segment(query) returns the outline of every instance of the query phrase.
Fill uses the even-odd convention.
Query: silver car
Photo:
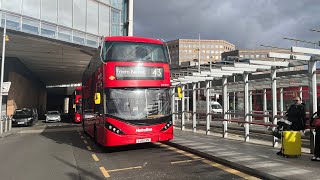
[[[61,113],[60,115],[59,111],[48,111],[46,115],[46,122],[60,122],[61,120]]]

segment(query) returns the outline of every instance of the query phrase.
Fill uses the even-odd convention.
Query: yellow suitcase
[[[302,147],[301,140],[301,135],[300,131],[283,131],[282,136],[282,154],[285,156],[301,156],[301,145]]]

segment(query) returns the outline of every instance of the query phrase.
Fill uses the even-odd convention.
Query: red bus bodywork
[[[128,93],[138,91],[145,92],[162,91],[167,92],[170,87],[170,74],[168,62],[149,62],[133,61],[127,62],[119,60],[114,62],[112,58],[103,63],[100,59],[99,52],[97,52],[98,55],[94,56],[88,67],[84,73],[83,82],[83,129],[99,143],[104,146],[116,146],[140,143],[148,142],[165,141],[171,140],[173,137],[172,117],[171,112],[165,116],[157,118],[157,114],[154,118],[134,120],[134,118],[129,120],[125,116],[119,117],[115,114],[112,114],[109,105],[123,98],[118,99],[108,100],[115,93],[128,91]],[[159,69],[163,70],[161,79],[147,79],[149,77],[132,79],[119,79],[117,72],[118,67],[129,70],[123,70],[123,74],[131,72],[135,75],[135,71],[131,68],[139,68]],[[156,44],[164,46],[162,41],[147,38],[137,37],[130,37],[122,36],[120,37],[106,37],[104,42],[117,42],[138,43],[143,46],[145,44]],[[100,105],[94,105],[94,97],[97,92],[101,93],[102,100]],[[125,106],[127,102],[118,104],[131,109],[131,105]],[[170,101],[170,99],[158,99],[162,104],[166,101]],[[139,108],[134,109],[138,113],[142,112]]]
[[[72,95],[72,99],[71,101],[73,105],[72,108],[72,115],[71,113],[72,121],[75,123],[81,123],[82,119],[82,90],[82,86],[77,86],[75,90]]]

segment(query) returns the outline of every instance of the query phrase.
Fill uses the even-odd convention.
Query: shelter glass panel
[[[37,18],[39,19],[40,17],[40,0],[23,0],[22,14],[32,17]]]
[[[109,35],[110,23],[110,9],[109,7],[102,4],[100,4],[99,7],[99,35],[104,36]]]
[[[36,21],[28,19],[23,18],[22,21],[22,31],[25,32],[33,34],[37,34],[38,36],[40,27],[40,22],[38,21]]]
[[[108,5],[110,5],[110,0],[101,0],[99,1]]]
[[[42,12],[41,15],[41,19],[47,21],[54,23],[57,23],[57,4],[58,4],[57,0],[42,0],[41,11]]]
[[[112,10],[112,30],[111,34],[112,36],[116,36],[120,35],[120,12],[115,10]]]
[[[41,29],[41,35],[47,37],[52,38],[56,38],[56,31],[57,29],[55,25],[43,24],[42,22]]]
[[[72,27],[72,9],[73,3],[72,5],[72,0],[59,0],[59,24],[64,26],[71,27]]]
[[[98,3],[94,1],[90,0],[88,0],[87,3],[87,32],[94,34],[98,34],[98,28],[99,16],[99,12]]]
[[[7,0],[3,1],[3,8],[6,10],[17,13],[21,14],[21,6],[22,0]]]
[[[85,31],[86,25],[86,21],[84,21],[86,18],[86,8],[87,10],[86,4],[86,0],[74,0],[74,13],[73,28],[76,29],[83,31]]]

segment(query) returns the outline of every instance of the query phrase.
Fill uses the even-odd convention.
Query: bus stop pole
[[[193,111],[192,116],[193,121],[192,119],[193,132],[196,132],[196,125],[197,127],[196,120],[197,116],[196,111],[196,97],[197,99],[196,92],[196,87],[197,83],[192,83],[192,89],[193,97],[192,106],[193,104],[192,113]]]
[[[185,85],[182,85],[182,99],[181,103],[182,101],[181,110],[182,113],[181,118],[181,130],[185,130]]]
[[[249,74],[248,73],[244,73],[243,77],[244,79],[244,120],[247,122],[249,122],[249,116],[248,118],[249,108],[249,85],[248,78]],[[244,137],[244,141],[247,142],[249,141],[249,123],[245,123],[244,126],[245,129],[244,133],[245,131]]]
[[[227,136],[227,128],[228,122],[226,121],[227,117],[227,114],[226,113],[228,109],[227,103],[229,102],[227,101],[229,97],[228,98],[227,89],[227,77],[224,76],[222,79],[222,90],[223,106],[223,120],[224,118],[223,125],[223,137],[226,138]]]
[[[206,134],[209,135],[210,133],[210,117],[209,113],[211,113],[210,102],[210,81],[206,81]]]
[[[3,121],[2,114],[2,109],[3,93],[3,86],[4,72],[5,56],[6,39],[6,25],[7,21],[5,16],[4,28],[3,38],[3,42],[2,54],[1,63],[1,72],[0,89],[0,123],[1,121],[0,126],[0,134],[4,133],[3,132],[3,126],[2,119]]]
[[[274,125],[277,125],[277,117],[276,119],[277,111],[277,92],[276,75],[276,68],[274,67],[272,67],[271,72],[271,83],[272,99],[272,121]],[[278,138],[274,137],[276,136],[271,136],[273,137],[273,147],[277,147],[278,145]],[[275,128],[276,127],[273,127],[273,131]]]
[[[309,108],[309,119],[311,120],[313,113],[317,112],[317,90],[316,71],[316,61],[311,59],[309,62],[308,68],[309,72],[309,101],[310,99]],[[314,130],[310,130],[310,152],[313,153],[314,153],[315,139],[315,135]]]
[[[251,89],[249,92],[249,113],[252,114],[253,112],[252,113],[253,109],[252,98],[253,98],[252,93],[253,93]],[[252,115],[249,116],[249,121],[252,122]]]
[[[302,101],[303,95],[303,91],[302,87],[299,87],[299,96],[301,99]]]

